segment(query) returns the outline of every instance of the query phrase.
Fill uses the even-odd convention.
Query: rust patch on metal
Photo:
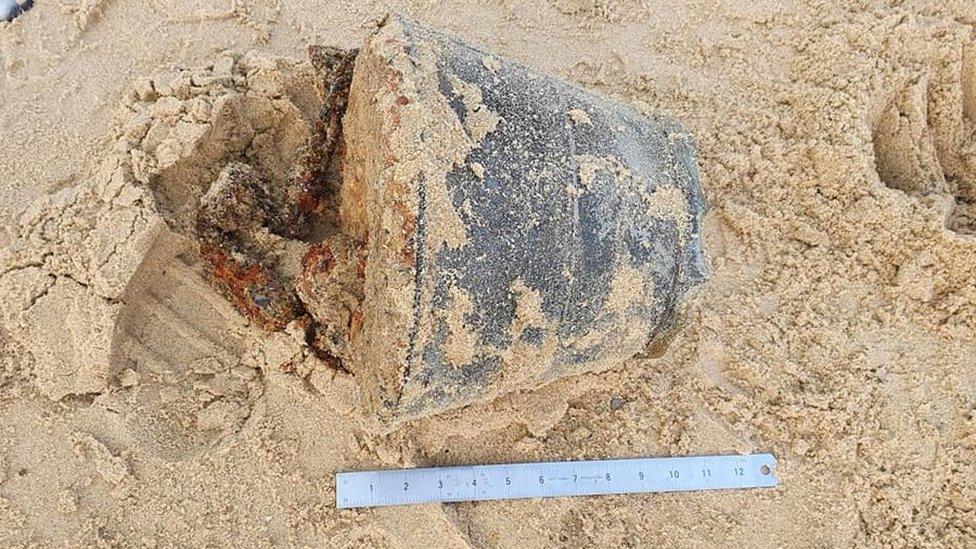
[[[312,46],[308,50],[309,59],[318,77],[317,83],[323,104],[316,118],[296,176],[277,186],[272,185],[246,164],[235,162],[228,164],[203,198],[197,210],[196,235],[208,278],[242,315],[268,331],[280,331],[290,324],[301,330],[312,353],[331,367],[342,369],[341,361],[332,353],[327,337],[330,329],[312,316],[296,290],[297,281],[279,271],[273,245],[268,244],[268,233],[287,239],[295,239],[310,232],[310,226],[324,214],[336,189],[330,188],[335,160],[345,151],[342,142],[342,117],[345,113],[354,64],[358,51]],[[301,258],[304,272],[330,272],[336,266],[336,256],[328,243],[312,243]],[[359,258],[353,268],[360,273],[364,268],[365,258]],[[296,365],[285,363],[281,369],[294,372]]]
[[[335,265],[335,257],[328,243],[322,242],[323,243],[314,244],[308,248],[302,260],[303,273],[313,272],[330,273]]]
[[[209,274],[222,292],[241,313],[264,328],[272,331],[281,330],[300,314],[301,308],[295,299],[276,282],[273,274],[258,262],[239,262],[218,246],[204,243],[201,247],[201,255],[209,264]]]

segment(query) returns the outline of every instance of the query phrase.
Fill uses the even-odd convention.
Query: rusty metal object
[[[295,214],[300,226],[306,217],[321,210],[325,197],[335,193],[335,189],[330,189],[328,173],[333,166],[333,159],[341,155],[342,116],[345,112],[354,63],[358,50],[348,50],[319,46],[309,46],[308,53],[311,63],[319,75],[319,92],[323,100],[323,105],[306,149],[305,160],[301,171],[295,179],[295,192],[288,207],[295,209]],[[280,227],[285,233],[288,227]]]
[[[385,422],[395,423],[543,384],[568,375],[605,370],[665,340],[690,291],[706,278],[700,230],[705,203],[698,181],[694,141],[677,123],[665,117],[644,115],[630,107],[538,73],[400,17],[392,17],[367,42],[357,58],[343,130],[347,150],[343,160],[342,223],[349,237],[367,241],[361,325],[342,348],[344,364],[356,375],[371,406]]]
[[[230,166],[202,201],[197,222],[202,251],[217,284],[241,312],[272,330],[297,320],[317,355],[354,373],[373,412],[388,425],[544,384],[568,375],[606,370],[641,352],[661,353],[690,294],[706,277],[700,231],[705,202],[698,181],[694,141],[674,120],[644,115],[630,107],[483,52],[459,40],[398,17],[390,17],[359,51],[310,48],[312,62],[322,74],[324,105],[300,171],[282,188],[274,188],[241,166]],[[265,231],[290,239],[306,234],[305,226],[329,209],[338,210],[340,232],[308,247],[296,280],[282,276],[259,236]],[[328,188],[339,169],[342,186]]]
[[[296,291],[312,318],[320,320],[315,337],[317,347],[327,351],[334,356],[342,356],[349,337],[360,329],[362,320],[363,282],[365,277],[366,253],[365,243],[342,237],[333,237],[326,241],[311,246],[303,258],[302,271],[296,282]]]
[[[328,188],[329,172],[335,157],[341,154],[341,118],[344,113],[356,51],[311,47],[308,53],[318,76],[323,105],[308,143],[298,175],[289,179],[284,186],[273,186],[246,164],[234,162],[227,165],[203,197],[197,211],[196,231],[208,275],[215,285],[243,315],[270,331],[280,330],[296,319],[305,330],[313,349],[323,358],[336,363],[334,356],[325,350],[323,336],[328,330],[309,317],[295,290],[295,281],[280,272],[273,254],[262,241],[264,231],[285,238],[296,238],[305,234],[308,227],[320,213],[330,192]],[[315,246],[306,261],[310,266]]]
[[[260,250],[254,236],[277,212],[266,182],[245,164],[231,163],[222,170],[221,174],[201,200],[196,223],[201,255],[206,262],[210,276],[218,288],[235,306],[244,315],[268,330],[279,330],[302,314],[303,309],[286,279],[278,273],[273,260]]]

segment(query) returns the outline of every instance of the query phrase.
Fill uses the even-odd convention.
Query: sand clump
[[[0,236],[0,537],[7,545],[486,546],[971,546],[976,538],[976,373],[976,247],[971,232],[974,8],[963,2],[763,4],[713,1],[683,5],[588,1],[536,6],[463,2],[449,15],[408,1],[407,12],[538,68],[681,120],[699,140],[702,181],[711,206],[704,229],[712,276],[687,324],[661,357],[634,360],[604,373],[577,376],[413,422],[382,436],[367,429],[355,379],[322,363],[295,332],[267,333],[241,315],[207,283],[191,233],[195,208],[226,162],[242,161],[283,182],[312,132],[319,104],[307,43],[358,44],[387,9],[342,2],[340,11],[305,0],[276,7],[246,0],[229,12],[211,2],[189,10],[154,1],[152,9],[116,2],[87,2],[74,14],[45,2],[0,29],[3,197]],[[706,453],[773,451],[782,486],[770,491],[581,498],[338,512],[333,505],[335,471],[378,467]],[[300,271],[303,246],[267,237],[284,270]],[[525,326],[535,317],[530,294],[521,304]],[[152,28],[161,32],[149,42],[133,39]],[[625,277],[618,292],[636,291]],[[468,352],[461,336],[454,352]]]

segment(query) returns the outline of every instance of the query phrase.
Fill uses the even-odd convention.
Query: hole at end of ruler
[[[760,467],[760,473],[763,475],[768,475],[772,472],[771,468],[768,465],[764,464]]]

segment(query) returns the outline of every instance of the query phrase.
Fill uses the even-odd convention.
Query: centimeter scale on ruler
[[[728,455],[523,463],[345,472],[336,474],[336,504],[338,508],[371,507],[443,502],[478,501],[527,498],[709,490],[775,487],[778,482],[774,474],[775,458],[770,454]]]

